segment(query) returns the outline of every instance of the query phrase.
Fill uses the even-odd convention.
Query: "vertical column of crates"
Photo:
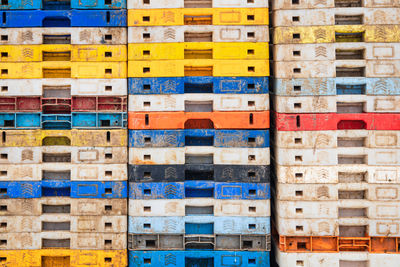
[[[400,226],[399,221],[400,197],[400,51],[399,24],[400,6],[392,2],[342,0],[312,1],[285,0],[273,2],[274,50],[274,77],[273,102],[275,131],[274,136],[274,199],[273,230],[277,263],[281,266],[374,266],[384,262],[389,265],[398,265]]]
[[[126,115],[127,99],[126,4],[124,0],[98,1],[27,1],[9,0],[0,2],[0,126],[1,130],[0,159],[0,266],[127,266],[126,242],[127,220],[127,148]]]
[[[128,232],[129,266],[269,266],[270,234],[269,144],[268,47],[268,14],[267,1],[260,0],[252,1],[193,1],[187,0],[165,1],[156,0],[144,1],[128,1],[128,76],[129,106],[128,110],[129,146],[129,211]]]

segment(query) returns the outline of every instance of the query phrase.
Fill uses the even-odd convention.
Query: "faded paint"
[[[255,0],[250,3],[245,0],[241,0],[229,1],[229,2],[221,0],[204,1],[197,1],[173,0],[175,1],[167,0],[156,0],[149,3],[145,3],[133,1],[128,1],[128,9],[159,9],[182,8],[203,8],[207,7],[218,8],[262,8],[268,7],[268,0]]]

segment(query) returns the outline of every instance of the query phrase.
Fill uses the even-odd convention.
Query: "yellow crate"
[[[4,45],[0,46],[1,57],[0,58],[0,62],[30,62],[53,61],[60,61],[83,62],[91,61],[100,62],[119,62],[127,60],[127,50],[125,45],[80,45],[58,44],[57,45],[51,44],[46,45]]]
[[[101,267],[112,266],[124,267],[127,266],[127,250],[80,250],[58,249],[44,249],[40,250],[0,250],[0,257],[4,260],[0,261],[0,266],[9,267],[43,267],[66,266],[80,267],[95,266]]]
[[[80,130],[76,129],[70,130],[39,130],[6,130],[1,132],[2,138],[1,137],[0,147],[24,147],[47,146],[52,146],[61,145],[65,146],[98,147],[127,147],[127,131],[122,129],[98,130]]]
[[[274,28],[274,44],[284,44],[307,43],[322,43],[345,42],[400,42],[400,25],[375,25],[377,26],[369,25],[337,25],[335,26],[323,26],[301,27],[278,27]]]
[[[52,78],[83,78],[92,79],[115,78],[126,78],[127,76],[126,62],[63,62],[55,61],[53,62],[42,62],[20,63],[6,63],[0,62],[0,79],[29,79]]]
[[[151,61],[128,61],[128,77],[173,77],[196,76],[269,76],[269,62],[266,60],[217,60],[202,59],[198,60],[173,60],[159,61],[155,60]]]
[[[128,9],[128,26],[162,26],[185,25],[268,25],[269,20],[268,15],[268,8],[179,8],[175,9]]]
[[[268,48],[268,43],[250,43],[246,42],[240,43],[222,43],[201,42],[197,43],[159,43],[137,44],[128,44],[128,58],[130,61],[135,60],[168,60],[191,59],[225,59],[229,60],[236,59],[268,59],[269,55]]]

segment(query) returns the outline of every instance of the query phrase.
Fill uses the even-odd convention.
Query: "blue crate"
[[[193,250],[191,251],[129,251],[128,253],[129,267],[145,267],[149,266],[166,267],[174,267],[172,266],[181,267],[185,266],[188,267],[270,267],[270,256],[269,252],[230,251],[215,251]]]
[[[298,78],[290,80],[276,79],[274,81],[273,88],[274,86],[273,94],[284,96],[303,96],[326,95],[343,95],[347,94],[354,95],[400,95],[400,78],[364,78],[342,77],[340,78],[316,78],[302,79]]]
[[[201,234],[216,234],[233,235],[237,234],[244,235],[249,235],[253,234],[262,235],[269,235],[271,230],[270,223],[270,217],[253,217],[233,216],[229,217],[199,216],[195,216],[175,217],[171,216],[165,217],[139,217],[132,215],[128,217],[128,233],[137,234]]]
[[[195,77],[192,76],[188,77],[170,77],[148,78],[128,78],[128,90],[129,94],[172,94],[195,93],[235,94],[268,94],[268,77],[217,77],[207,76]]]
[[[102,129],[125,128],[127,127],[127,113],[100,113],[78,112],[74,112],[71,114],[53,114],[31,113],[0,113],[0,129],[52,129],[67,130],[72,128],[93,129]]]
[[[127,181],[117,182],[77,181],[58,180],[56,181],[47,180],[45,181],[20,181],[0,182],[0,199],[17,198],[29,198],[52,197],[90,198],[126,198],[128,194],[127,185]]]
[[[266,199],[270,199],[270,187],[269,183],[238,183],[203,181],[185,181],[187,182],[164,183],[160,182],[148,183],[129,183],[129,198],[134,199],[173,199],[196,198],[234,199],[257,200]]]
[[[129,147],[174,147],[197,146],[231,147],[238,147],[243,148],[247,147],[256,148],[261,148],[270,147],[269,138],[270,140],[269,130],[226,130],[204,129],[187,129],[183,130],[129,130]]]
[[[50,10],[20,10],[14,11],[0,11],[1,23],[1,28],[12,28],[35,27],[127,27],[127,17],[126,10]]]
[[[126,8],[126,0],[112,0],[110,4],[105,4],[105,1],[85,0],[58,1],[53,1],[33,0],[29,1],[23,0],[8,0],[8,4],[4,5],[0,4],[0,10],[19,10],[42,9],[58,10],[79,9],[122,9]]]

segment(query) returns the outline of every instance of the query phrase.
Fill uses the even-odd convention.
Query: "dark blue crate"
[[[8,0],[8,4],[0,4],[0,10],[31,10],[40,9],[57,10],[80,9],[122,9],[126,8],[126,0],[112,0],[110,4],[105,4],[104,0],[99,1],[97,0],[82,0],[60,1],[54,1],[32,0],[28,1],[24,0]]]

